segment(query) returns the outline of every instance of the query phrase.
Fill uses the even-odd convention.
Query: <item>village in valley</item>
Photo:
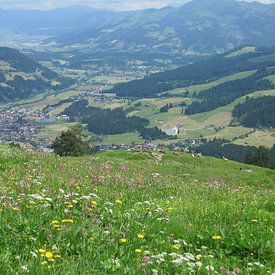
[[[3,141],[19,145],[29,150],[34,150],[46,153],[50,153],[53,152],[52,145],[53,139],[46,135],[40,134],[47,131],[47,127],[53,125],[61,125],[66,129],[71,125],[70,121],[70,117],[61,113],[52,114],[51,111],[59,104],[57,103],[48,105],[38,108],[29,104],[15,105],[11,104],[6,108],[0,110],[0,141]],[[98,152],[117,150],[154,151],[159,150],[166,150],[168,147],[165,145],[155,144],[149,141],[140,139],[141,142],[121,143],[104,143],[105,137],[100,135],[91,134],[89,138],[91,147],[93,151]],[[83,99],[87,99],[99,105],[106,105],[117,104],[118,100],[113,97],[104,95],[99,87],[89,91],[82,91],[79,94],[66,98],[65,101],[74,102]],[[175,143],[170,144],[169,149],[175,151],[188,151],[188,148],[200,145],[201,144],[199,140],[189,139],[185,143],[180,145]],[[176,136],[185,126],[178,124],[172,129],[166,132]],[[127,100],[121,100],[121,103],[127,103]]]

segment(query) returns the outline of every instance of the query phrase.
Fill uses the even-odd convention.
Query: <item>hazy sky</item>
[[[88,5],[94,7],[101,8],[105,8],[118,10],[141,9],[150,8],[155,7],[153,8],[158,8],[169,5],[176,4],[182,4],[188,2],[188,0],[0,0],[0,8],[9,8],[32,9],[49,9],[66,6],[78,4]],[[275,0],[258,0],[258,2],[267,3],[275,3]],[[245,0],[249,2],[253,2],[255,0]]]

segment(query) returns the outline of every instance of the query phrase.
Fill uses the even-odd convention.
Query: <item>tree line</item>
[[[139,131],[149,124],[149,120],[135,116],[128,117],[126,111],[121,108],[111,109],[103,109],[95,107],[88,106],[88,100],[82,100],[72,104],[64,110],[63,114],[67,115],[73,120],[79,120],[83,123],[87,125],[88,130],[96,134],[103,135],[108,135],[119,134],[136,131]]]
[[[195,150],[198,153],[202,153],[203,155],[210,156],[218,158],[222,158],[224,157],[235,161],[249,164],[264,167],[271,168],[275,168],[275,144],[271,149],[261,146],[259,148],[252,146],[245,146],[233,144],[226,140],[222,139],[215,139],[211,141],[206,140],[202,140],[203,144],[197,147]]]
[[[176,137],[166,134],[165,132],[160,129],[156,127],[152,128],[145,128],[141,129],[140,134],[143,139],[151,141],[152,140],[164,140],[175,139]]]
[[[272,82],[268,80],[263,78],[269,75],[268,71],[266,68],[259,70],[251,76],[244,79],[240,79],[226,82],[210,89],[202,91],[196,96],[199,100],[195,101],[185,109],[185,114],[190,115],[198,113],[206,112],[229,104],[239,97],[244,96],[252,92],[259,90],[266,90],[273,89],[275,86]]]
[[[275,96],[267,96],[254,99],[248,99],[245,103],[236,105],[233,111],[233,116],[238,118],[240,120],[241,124],[247,127],[258,127],[262,126],[271,127],[275,128]]]

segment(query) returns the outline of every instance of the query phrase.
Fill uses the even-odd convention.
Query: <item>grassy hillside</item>
[[[272,274],[274,246],[271,244],[274,236],[274,198],[272,191],[274,187],[275,175],[274,171],[211,158],[192,158],[191,154],[114,152],[80,158],[63,158],[35,153],[26,153],[19,149],[0,145],[0,187],[1,199],[0,216],[1,220],[0,229],[1,235],[0,274],[30,272],[30,274],[76,274],[81,273],[92,274],[158,274],[211,274],[218,273],[227,274],[228,270],[243,274]]]

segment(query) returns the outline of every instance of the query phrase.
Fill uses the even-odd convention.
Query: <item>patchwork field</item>
[[[256,71],[257,70],[253,70],[249,71],[246,71],[233,74],[229,76],[221,78],[219,80],[211,82],[205,84],[195,85],[188,87],[178,88],[174,90],[167,92],[172,95],[175,94],[180,94],[187,90],[192,94],[196,92],[198,93],[199,92],[219,85],[226,82],[235,80],[239,79],[243,79],[248,77],[255,73]]]
[[[255,73],[255,69],[230,75],[209,83],[180,88],[169,92],[172,97],[161,97],[140,99],[116,98],[114,94],[103,94],[111,99],[109,100],[102,100],[98,97],[92,96],[89,99],[89,105],[101,108],[121,108],[133,110],[128,115],[130,116],[135,115],[149,119],[150,123],[148,127],[157,127],[169,133],[173,132],[177,125],[182,127],[178,136],[178,141],[185,141],[186,139],[204,137],[211,139],[215,138],[222,138],[231,140],[237,139],[238,144],[246,143],[252,145],[267,144],[269,147],[273,142],[273,137],[268,135],[265,139],[258,141],[251,135],[245,139],[239,137],[251,132],[251,129],[247,129],[243,127],[232,127],[231,123],[233,119],[232,114],[233,109],[237,104],[245,102],[246,96],[238,98],[230,104],[211,111],[188,116],[184,114],[185,108],[182,103],[191,104],[194,98],[188,98],[182,97],[182,93],[187,90],[191,93],[198,92],[226,82],[238,79],[243,79]],[[38,95],[30,101],[22,99],[19,103],[20,106],[31,106],[36,110],[40,110],[47,106],[54,104],[63,99],[80,95],[84,92],[96,88],[95,84],[88,84],[88,83],[76,87],[73,89],[56,94]],[[106,136],[103,143],[110,143],[119,144],[123,143],[128,144],[133,142],[140,143],[145,142],[140,139],[136,133],[129,133],[129,134]],[[117,83],[133,80],[127,77],[98,76],[91,78],[93,83],[98,83],[102,88],[106,85],[113,85]],[[46,129],[40,136],[53,138],[59,132],[59,122],[57,126],[50,126],[50,129]],[[48,114],[52,116],[59,115],[67,107],[72,103],[65,103],[61,105],[49,110]],[[275,90],[270,90],[266,91],[256,91],[248,95],[254,98],[268,95],[275,96]],[[174,106],[164,113],[160,113],[160,108],[167,104],[171,104]],[[267,78],[273,81],[273,74]],[[166,142],[168,143],[174,142],[173,140]],[[163,143],[162,141],[155,141],[154,143],[158,142]],[[67,125],[61,128],[66,129]],[[237,55],[243,53],[233,53]],[[239,124],[234,122],[234,126]],[[253,50],[249,48],[245,50]]]
[[[140,138],[138,133],[125,133],[127,134],[110,135],[105,137],[102,143],[105,144],[130,144],[133,142],[135,142],[137,144],[143,144],[144,142],[144,140]]]
[[[260,130],[256,130],[256,131],[250,134],[246,137],[242,139],[238,139],[233,142],[233,143],[241,145],[245,145],[256,146],[264,145],[267,147],[271,148],[275,143],[275,132],[271,130],[264,130],[266,131]]]
[[[59,123],[41,124],[42,129],[38,136],[39,137],[45,137],[51,140],[52,141],[58,136],[60,135],[62,131],[65,131],[70,127],[74,125],[75,125],[75,123],[71,123],[65,122],[67,123],[61,122],[57,122]]]
[[[246,135],[254,131],[253,130],[253,129],[242,127],[229,127],[224,129],[223,129],[219,131],[213,135],[207,137],[208,139],[212,139],[216,138],[223,139],[232,140]]]

